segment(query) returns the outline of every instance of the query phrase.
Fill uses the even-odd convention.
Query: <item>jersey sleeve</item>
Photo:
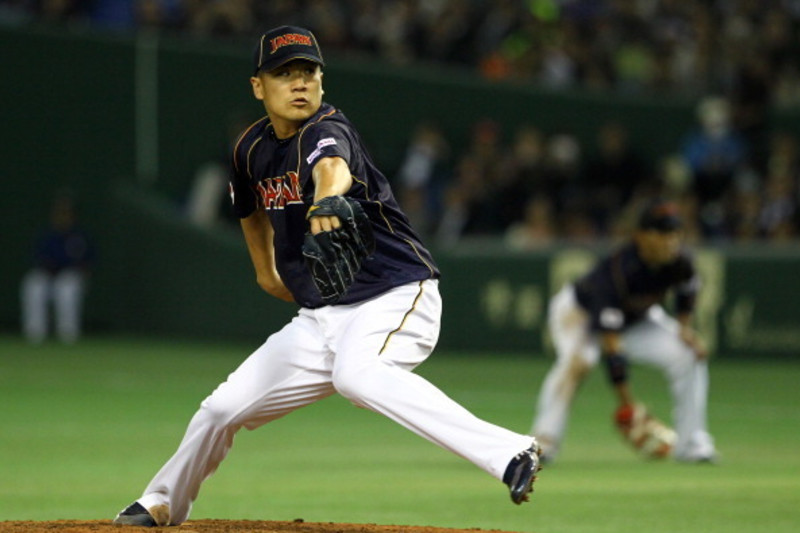
[[[310,172],[318,161],[326,157],[341,157],[352,168],[354,153],[351,133],[345,125],[331,120],[329,121],[323,120],[309,128],[303,137],[301,155],[303,159],[301,164],[307,165]]]

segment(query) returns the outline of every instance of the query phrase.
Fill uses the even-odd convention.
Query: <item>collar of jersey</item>
[[[270,139],[275,142],[279,144],[285,144],[291,141],[296,135],[296,133],[289,137],[284,139],[278,138],[272,125],[270,123],[267,127],[267,133]]]

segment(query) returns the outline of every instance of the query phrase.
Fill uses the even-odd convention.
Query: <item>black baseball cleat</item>
[[[514,503],[518,505],[529,500],[529,493],[533,493],[533,484],[536,479],[536,474],[542,467],[538,454],[540,449],[535,440],[532,446],[516,455],[509,463],[503,477],[503,482],[509,487],[511,499]]]
[[[169,508],[165,505],[159,505],[155,506],[149,510],[144,507],[138,502],[134,502],[118,514],[113,523],[119,525],[127,525],[145,527],[155,527],[168,525],[169,520]]]

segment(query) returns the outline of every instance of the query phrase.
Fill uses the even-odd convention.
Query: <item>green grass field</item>
[[[800,361],[728,361],[720,357],[713,361],[709,422],[723,459],[715,466],[642,461],[623,445],[611,427],[612,397],[599,372],[594,372],[577,399],[568,437],[559,462],[542,471],[533,503],[517,507],[509,502],[506,487],[465,461],[434,446],[376,414],[352,406],[335,396],[252,432],[242,430],[229,457],[202,490],[191,518],[215,518],[421,525],[544,533],[624,532],[795,532],[800,526]],[[53,344],[33,348],[8,335],[0,338],[0,520],[108,519],[140,494],[146,483],[177,446],[186,424],[200,401],[248,354],[252,346],[131,339],[90,339],[70,348]],[[542,358],[501,355],[469,356],[443,352],[434,354],[418,371],[480,417],[524,433],[529,429],[536,394],[548,362]],[[634,388],[661,416],[668,417],[669,403],[660,375],[634,366]]]

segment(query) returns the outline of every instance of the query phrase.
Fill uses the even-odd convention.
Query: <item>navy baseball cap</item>
[[[682,221],[680,217],[678,205],[674,202],[663,200],[656,200],[646,207],[643,211],[639,220],[639,229],[646,230],[655,230],[661,232],[669,232],[679,230],[682,226]]]
[[[324,63],[318,41],[311,31],[297,26],[281,26],[268,31],[261,36],[254,52],[254,71],[257,75],[260,70],[272,70],[294,59],[305,59],[324,66]]]

